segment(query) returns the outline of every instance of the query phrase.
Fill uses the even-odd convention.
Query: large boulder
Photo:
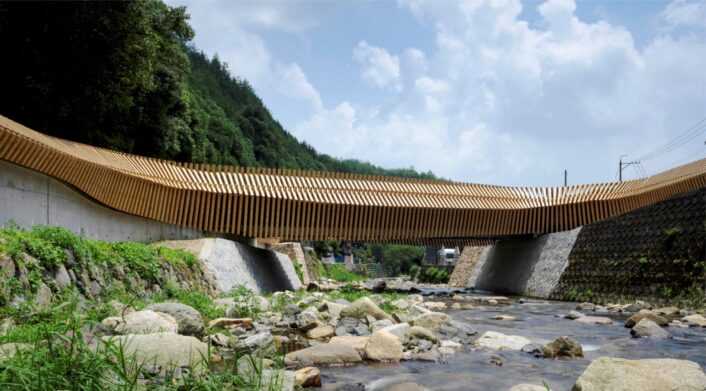
[[[451,323],[451,317],[445,313],[435,312],[427,313],[417,316],[413,321],[413,325],[423,327],[432,331],[438,330],[441,325]]]
[[[410,325],[407,323],[400,323],[398,324],[391,325],[382,329],[396,336],[403,343],[408,342],[410,335]]]
[[[361,362],[362,360],[358,352],[353,347],[343,344],[329,343],[316,345],[286,354],[284,360],[286,365],[299,366],[324,365],[336,365]]]
[[[205,369],[205,362],[208,358],[208,348],[206,344],[191,336],[185,336],[169,332],[164,333],[142,334],[133,334],[122,336],[104,337],[105,341],[117,347],[121,345],[125,357],[134,358],[137,364],[152,365],[159,367],[164,371],[176,368],[188,368],[198,371]]]
[[[164,313],[173,316],[176,320],[178,324],[178,330],[180,334],[185,335],[200,336],[204,328],[204,323],[202,315],[196,310],[190,306],[179,303],[167,302],[169,303],[163,303],[151,304],[144,309],[156,312]]]
[[[372,334],[364,349],[366,356],[370,359],[376,361],[399,361],[402,357],[403,348],[402,343],[398,337],[384,330],[378,330]]]
[[[143,310],[126,314],[124,317],[110,317],[103,320],[102,324],[116,333],[121,334],[147,334],[164,332],[177,333],[179,327],[175,318],[171,315],[159,312],[155,312],[150,310]]]
[[[682,318],[682,321],[690,326],[697,327],[706,327],[706,318],[703,316],[699,314],[691,314],[693,315],[688,315]]]
[[[426,340],[435,343],[439,340],[438,339],[433,332],[423,327],[419,326],[412,326],[410,329],[410,337],[415,338]]]
[[[482,347],[500,350],[521,350],[523,346],[531,343],[531,341],[525,337],[512,335],[506,335],[498,332],[490,331],[485,331],[475,343],[477,347]]]
[[[367,343],[370,338],[369,336],[333,336],[329,341],[330,344],[342,344],[347,345],[352,347],[358,351],[363,351]]]
[[[392,321],[392,317],[379,308],[380,307],[368,297],[361,297],[340,311],[341,316],[346,317],[350,317],[364,319],[369,315],[378,320],[386,319]]]
[[[573,358],[579,358],[583,357],[582,345],[574,340],[565,336],[563,336],[550,343],[543,346],[541,350],[544,357],[547,358],[558,358],[562,357]]]
[[[706,376],[697,363],[686,360],[668,359],[652,359],[634,360],[606,357],[601,357],[591,362],[574,386],[573,391],[633,390],[650,391],[678,390],[683,391],[703,391],[706,387]]]
[[[667,327],[669,323],[668,320],[661,316],[656,314],[649,310],[644,310],[644,309],[628,318],[625,323],[625,327],[631,328],[635,326],[640,320],[646,318],[651,320],[657,324],[661,327]]]
[[[574,319],[574,322],[593,324],[599,324],[610,325],[614,322],[613,321],[612,319],[607,317],[587,316],[585,316]]]
[[[630,330],[630,334],[634,337],[668,338],[669,337],[669,333],[652,320],[647,318],[643,318]]]

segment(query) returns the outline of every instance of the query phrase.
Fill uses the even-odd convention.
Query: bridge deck
[[[481,244],[501,237],[562,231],[598,221],[666,199],[678,194],[706,187],[706,158],[646,178],[621,182],[546,188],[492,186],[436,180],[425,180],[285,169],[235,167],[172,162],[117,152],[47,136],[0,116],[0,159],[40,172],[72,185],[99,203],[123,212],[177,225],[244,236],[285,240],[319,240],[330,239],[355,241],[442,244]]]

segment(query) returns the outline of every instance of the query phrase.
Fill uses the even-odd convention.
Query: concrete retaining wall
[[[507,240],[484,249],[469,280],[469,285],[476,288],[499,292],[514,293],[537,297],[547,298],[557,285],[561,275],[568,264],[569,255],[581,228],[574,230],[544,235],[537,238],[530,237]]]
[[[30,228],[34,225],[57,225],[78,233],[83,232],[86,237],[106,241],[129,241],[151,242],[161,240],[198,238],[203,236],[203,232],[147,219],[119,212],[103,206],[87,198],[83,194],[64,184],[49,177],[0,160],[0,226],[13,221],[23,228]]]
[[[251,246],[233,241],[217,238],[165,242],[160,244],[168,247],[181,248],[196,254],[203,264],[205,271],[211,278],[218,289],[222,292],[228,292],[238,285],[244,285],[256,293],[270,292],[284,290],[295,290],[300,288],[301,284],[291,261],[288,255]]]

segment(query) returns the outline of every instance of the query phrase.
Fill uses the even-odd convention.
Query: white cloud
[[[684,26],[691,27],[706,27],[706,1],[700,0],[702,1],[673,0],[661,14],[661,18],[667,23],[668,27]]]
[[[277,86],[278,90],[283,94],[294,98],[298,100],[309,102],[313,108],[318,110],[322,108],[322,102],[319,92],[311,85],[306,76],[298,64],[283,65],[279,64],[277,68],[278,81]]]
[[[519,18],[523,7],[517,0],[479,1],[464,3],[403,0],[400,5],[434,28],[436,46],[434,52],[409,48],[398,55],[361,41],[354,50],[354,58],[363,65],[363,77],[377,86],[393,86],[389,99],[380,108],[344,102],[332,110],[317,110],[310,119],[296,126],[295,133],[323,151],[336,156],[356,157],[388,166],[415,166],[453,179],[517,185],[555,185],[561,183],[563,169],[568,169],[571,183],[612,179],[616,157],[643,147],[646,140],[660,141],[673,135],[673,125],[697,113],[701,117],[706,96],[706,44],[703,37],[684,37],[658,36],[641,50],[637,49],[631,33],[624,28],[601,21],[587,23],[576,17],[574,0],[549,0],[536,7],[542,20],[535,28]],[[665,11],[673,21],[692,25],[696,22],[675,11],[676,7],[688,6],[695,13],[693,3],[674,2]],[[398,93],[404,85],[405,94]]]
[[[398,56],[390,55],[386,49],[381,48],[370,45],[365,41],[360,41],[354,51],[353,57],[363,65],[362,77],[376,85],[382,87],[391,86],[399,89],[400,66]]]

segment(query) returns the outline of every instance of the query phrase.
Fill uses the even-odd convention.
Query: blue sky
[[[170,5],[186,5],[196,32],[195,45],[209,55],[217,53],[234,75],[248,80],[280,123],[296,137],[333,156],[366,160],[385,167],[414,167],[452,180],[520,186],[561,186],[564,168],[569,171],[569,184],[615,181],[619,155],[628,154],[627,160],[638,158],[677,137],[706,116],[706,1],[589,1],[556,0],[523,2],[510,0],[469,2],[401,0],[394,2],[297,1],[271,2],[197,1],[169,0]],[[642,162],[644,173],[653,173],[675,164],[706,157],[706,125],[687,134],[692,137],[678,147]],[[623,176],[632,179],[643,173],[630,167]]]

